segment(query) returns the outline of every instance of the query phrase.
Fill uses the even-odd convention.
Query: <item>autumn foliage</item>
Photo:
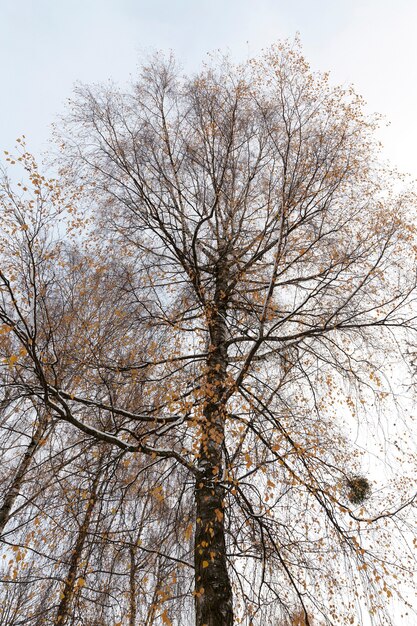
[[[46,178],[20,139],[13,153],[4,155],[11,174],[4,172],[0,189],[0,405],[2,588],[0,624],[113,626],[166,625],[189,626],[361,624],[362,614],[389,625],[391,597],[406,590],[414,562],[412,543],[415,459],[404,438],[390,447],[383,424],[402,415],[393,380],[394,364],[408,377],[408,352],[415,333],[416,243],[413,194],[379,163],[374,133],[377,121],[364,116],[362,99],[351,90],[332,86],[327,75],[312,73],[297,44],[284,43],[241,66],[216,58],[196,76],[182,76],[172,59],[152,58],[127,93],[111,86],[79,88],[59,130],[54,179]],[[390,468],[392,483],[373,468]],[[413,423],[399,420],[410,432]]]

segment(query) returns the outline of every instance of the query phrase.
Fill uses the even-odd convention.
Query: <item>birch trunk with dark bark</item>
[[[129,626],[136,626],[137,605],[136,594],[137,592],[135,575],[136,577],[136,566],[135,551],[132,545],[129,550],[130,567],[129,572]]]
[[[97,490],[100,477],[100,471],[98,471],[94,479],[90,496],[82,523],[77,534],[77,538],[70,561],[67,576],[64,582],[64,587],[61,595],[61,599],[54,621],[54,626],[64,626],[68,620],[76,591],[76,582],[78,575],[79,564],[81,559],[83,550],[95,504],[97,500]]]
[[[11,484],[7,490],[2,504],[0,508],[0,538],[11,516],[11,511],[18,496],[23,482],[41,440],[45,432],[46,426],[46,422],[41,419],[38,424],[33,434],[30,442],[17,468]]]
[[[224,396],[227,373],[226,320],[227,308],[224,298],[225,291],[225,280],[217,280],[214,308],[209,313],[210,348],[207,361],[206,396],[204,412],[205,423],[201,442],[199,463],[200,475],[196,482],[195,495],[196,503],[195,552],[195,596],[196,626],[233,626],[233,601],[231,584],[227,568],[224,514],[224,488],[221,483],[223,476],[223,465],[222,452],[226,415]]]

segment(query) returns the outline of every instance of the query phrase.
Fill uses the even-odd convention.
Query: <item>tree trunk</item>
[[[78,573],[79,564],[90,524],[93,511],[97,498],[97,489],[100,476],[100,469],[96,475],[93,482],[92,489],[88,503],[83,521],[79,529],[77,539],[72,553],[67,576],[64,583],[64,588],[61,595],[61,601],[58,608],[54,622],[54,626],[64,626],[70,614],[71,608],[76,591],[76,580]]]
[[[226,414],[226,408],[222,399],[224,395],[227,372],[226,323],[226,306],[223,301],[224,287],[218,280],[215,299],[216,307],[209,315],[210,340],[211,344],[207,361],[206,402],[204,412],[205,423],[201,441],[199,462],[200,476],[196,482],[195,496],[196,502],[195,553],[194,561],[195,567],[195,596],[196,626],[233,626],[233,613],[232,590],[227,568],[224,517],[224,489],[221,483],[223,471],[222,452]]]
[[[129,626],[135,626],[136,622],[137,609],[136,596],[136,583],[135,579],[136,573],[136,568],[135,551],[132,545],[129,550],[130,563],[129,580]]]
[[[12,508],[19,494],[20,488],[40,442],[47,426],[44,420],[40,419],[38,424],[25,453],[18,466],[12,482],[7,491],[0,509],[0,537],[3,533],[4,529],[10,518]]]

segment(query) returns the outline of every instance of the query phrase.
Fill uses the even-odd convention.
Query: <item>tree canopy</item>
[[[24,178],[15,186],[5,172],[0,189],[0,342],[2,399],[0,409],[3,499],[0,503],[0,533],[4,547],[2,624],[131,626],[159,624],[217,626],[276,624],[339,624],[392,623],[391,598],[405,590],[416,562],[411,547],[414,524],[415,454],[404,439],[390,446],[384,425],[401,413],[394,368],[405,378],[415,331],[416,262],[415,195],[399,191],[397,175],[381,165],[374,133],[378,120],[365,116],[362,99],[350,88],[333,87],[327,75],[312,73],[297,44],[282,43],[240,66],[218,57],[194,76],[183,76],[172,58],[152,57],[127,93],[114,86],[79,87],[59,132],[59,174],[51,180],[42,174],[21,140],[9,163],[23,166]],[[394,459],[391,484],[373,470]],[[386,452],[375,460],[380,443]]]

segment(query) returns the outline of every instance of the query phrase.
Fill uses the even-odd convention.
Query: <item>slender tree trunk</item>
[[[147,615],[145,621],[145,626],[153,626],[155,619],[158,605],[159,607],[158,598],[158,593],[160,588],[161,582],[161,565],[160,560],[158,557],[156,567],[156,572],[155,576],[156,580],[153,593],[151,602],[148,605],[148,610]]]
[[[46,428],[46,420],[40,419],[38,424],[25,453],[18,466],[14,476],[12,482],[7,491],[0,509],[0,536],[2,535],[3,531],[11,516],[11,510],[19,494],[22,483],[44,433]]]
[[[130,604],[129,609],[129,626],[135,626],[136,622],[137,609],[136,596],[136,584],[135,580],[136,570],[136,566],[135,551],[132,545],[129,550],[130,561],[129,582],[129,600]]]
[[[97,500],[97,491],[100,475],[100,469],[94,479],[90,496],[83,520],[78,532],[77,540],[72,553],[67,576],[64,583],[64,588],[61,595],[61,600],[54,621],[54,626],[64,626],[69,616],[76,591],[76,581],[78,573],[79,564],[90,524],[93,510]]]
[[[196,626],[233,626],[233,605],[232,591],[226,563],[226,549],[224,519],[224,489],[221,484],[223,471],[222,452],[226,414],[226,410],[222,399],[225,389],[227,370],[226,325],[226,306],[223,300],[225,290],[223,281],[218,280],[215,299],[215,308],[209,317],[210,337],[211,344],[207,361],[206,401],[204,412],[205,428],[202,437],[199,462],[200,476],[196,482],[195,495],[196,503],[195,554],[195,594]]]

